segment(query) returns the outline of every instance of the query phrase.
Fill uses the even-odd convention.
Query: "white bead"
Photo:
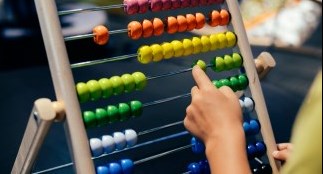
[[[102,145],[104,149],[104,152],[107,153],[107,154],[112,152],[115,151],[115,145],[114,138],[112,136],[108,135],[104,135],[103,137],[102,135]]]
[[[239,102],[242,110],[244,110],[245,105],[244,107],[244,101],[240,99],[239,98]]]
[[[248,97],[245,97],[244,100],[245,112],[252,112],[254,109],[254,103],[252,99]]]
[[[130,147],[134,146],[137,142],[138,137],[136,132],[135,131],[131,129],[127,129],[126,131],[125,129],[125,136],[128,148],[129,147]]]
[[[121,150],[125,148],[127,144],[125,135],[121,132],[115,132],[113,135],[113,137],[116,147],[117,150]]]
[[[99,156],[103,154],[103,148],[101,140],[98,138],[91,138],[89,142],[90,144],[90,146],[92,153],[93,156]]]

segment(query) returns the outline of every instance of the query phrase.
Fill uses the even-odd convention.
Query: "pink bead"
[[[160,11],[162,10],[163,4],[161,0],[151,0],[150,3],[151,11],[155,12]]]
[[[172,5],[172,2],[169,0],[162,0],[163,5],[162,10],[167,10],[171,9]]]
[[[146,13],[148,11],[149,7],[149,0],[138,0],[139,10],[138,12],[141,13]]]
[[[139,8],[138,3],[138,1],[136,0],[124,0],[124,6],[125,4],[124,9],[124,11],[128,14],[130,15],[133,14],[137,13]]]
[[[191,0],[190,4],[191,2],[191,7],[195,7],[199,5],[199,0]]]
[[[183,8],[191,6],[190,5],[190,0],[181,0],[181,7]]]
[[[199,5],[203,5],[203,6],[208,4],[208,0],[199,0]]]
[[[172,5],[172,9],[177,9],[181,7],[181,4],[180,0],[171,0]]]

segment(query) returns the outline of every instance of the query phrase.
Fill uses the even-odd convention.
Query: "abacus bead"
[[[174,53],[174,57],[179,57],[183,55],[184,53],[183,43],[181,41],[175,40],[170,43],[173,45]]]
[[[109,168],[106,166],[98,166],[96,169],[96,173],[99,174],[109,174]]]
[[[169,59],[173,57],[175,52],[174,51],[173,46],[172,44],[168,42],[165,42],[161,45],[163,49],[163,55],[164,59]]]
[[[215,70],[216,72],[220,72],[225,70],[225,62],[223,58],[221,57],[216,57],[215,60]]]
[[[237,68],[241,67],[243,62],[241,55],[237,53],[233,53],[232,56],[234,67]]]
[[[101,140],[97,138],[91,138],[89,144],[90,142],[90,146],[92,154],[92,155],[96,157],[102,155],[103,153],[103,148]]]
[[[264,174],[272,174],[272,169],[270,165],[266,164],[265,164],[261,166],[261,173]]]
[[[221,21],[221,17],[219,11],[215,10],[213,10],[210,14],[209,16],[210,20],[209,19],[209,24],[211,27],[215,27],[219,25],[220,25]]]
[[[193,153],[198,154],[200,154],[204,152],[205,150],[204,144],[199,140],[197,138],[193,137],[192,137],[191,141],[192,149]]]
[[[112,84],[109,79],[105,78],[103,78],[98,81],[101,87],[102,91],[102,97],[105,98],[109,98],[113,93],[113,88]]]
[[[210,50],[211,46],[210,40],[208,36],[202,36],[201,38],[202,48],[201,52],[202,50],[202,52],[206,52]]]
[[[214,81],[213,85],[214,84],[217,88],[223,87],[221,86],[224,86],[222,82],[220,81]]]
[[[89,101],[90,97],[90,91],[86,83],[81,82],[77,83],[76,88],[76,89],[78,96],[79,101],[82,103]]]
[[[183,39],[183,42],[184,54],[182,55],[187,56],[192,54],[194,49],[192,41],[189,39]]]
[[[86,111],[84,112],[83,113],[83,121],[85,125],[86,128],[95,127],[97,124],[96,120],[96,116],[94,112],[90,111]]]
[[[111,84],[112,82],[113,90],[113,94],[115,95],[119,95],[123,93],[124,91],[124,85],[122,80],[121,77],[117,76],[114,76],[110,78]]]
[[[250,125],[248,122],[244,122],[243,125],[243,130],[244,128],[245,135],[250,135],[251,130]]]
[[[153,54],[152,56],[153,51],[151,47],[146,45],[142,46],[138,49],[137,53],[138,55],[138,57],[137,58],[139,62],[143,64],[147,64],[151,62],[152,60]]]
[[[194,7],[199,6],[199,0],[191,0],[191,7]]]
[[[107,109],[109,120],[109,122],[112,123],[118,121],[119,117],[119,112],[117,107],[113,105],[109,105],[108,104]]]
[[[199,166],[200,168],[201,174],[211,174],[210,168],[209,164],[207,160],[203,160],[199,162]]]
[[[130,15],[133,14],[137,13],[139,8],[138,3],[138,1],[136,0],[125,0],[123,1],[125,6],[124,7],[124,11],[128,14]]]
[[[155,12],[160,11],[162,10],[163,4],[161,0],[150,0],[150,7],[151,11]]]
[[[180,0],[171,0],[172,4],[172,9],[176,9],[181,7],[181,3]]]
[[[259,133],[260,129],[260,125],[258,121],[253,119],[252,120],[251,119],[249,123],[250,125],[251,131],[254,135],[258,133]]]
[[[184,8],[191,6],[190,5],[190,0],[180,0],[181,2],[181,7]]]
[[[266,147],[264,143],[262,142],[257,142],[255,145],[255,146],[257,150],[257,156],[259,157],[263,156],[266,152]]]
[[[125,132],[124,132],[127,144],[127,147],[131,147],[135,145],[136,145],[138,139],[138,135],[137,134],[134,130],[130,129],[126,129]]]
[[[262,174],[262,172],[260,166],[258,166],[252,169],[252,174]]]
[[[239,102],[241,109],[244,109],[245,105],[244,107],[244,101],[240,99],[239,98]]]
[[[178,28],[178,32],[183,32],[187,30],[188,25],[186,17],[182,15],[178,15],[177,18]]]
[[[96,117],[97,125],[100,126],[107,124],[109,121],[108,114],[106,110],[102,108],[97,108],[95,113]]]
[[[129,23],[128,26],[128,36],[132,39],[136,40],[140,38],[142,36],[143,28],[140,22],[136,21],[133,21]]]
[[[146,13],[148,11],[149,7],[149,0],[138,0],[138,4],[139,8],[138,12],[141,13]]]
[[[201,174],[201,172],[200,167],[198,163],[190,163],[187,168],[188,172],[191,174]]]
[[[106,135],[102,136],[102,145],[105,153],[108,154],[114,151],[115,151],[115,143],[113,137],[109,135]]]
[[[110,174],[122,174],[122,169],[120,165],[121,164],[115,163],[109,163],[108,165]]]
[[[203,48],[202,44],[201,39],[197,37],[193,37],[192,41],[194,49],[193,53],[196,54],[200,53]]]
[[[121,150],[125,148],[127,143],[126,140],[125,135],[121,132],[114,132],[113,135],[113,137],[115,144],[117,150]]]
[[[203,28],[206,22],[206,20],[204,14],[200,13],[196,13],[195,15],[197,23],[196,27],[195,28],[195,29],[199,29]]]
[[[216,35],[218,36],[217,37],[219,41],[219,48],[222,49],[226,47],[227,47],[228,43],[226,36],[224,33],[220,33]]]
[[[169,0],[162,0],[163,5],[162,10],[167,10],[171,9],[172,5],[171,1]]]
[[[191,31],[196,28],[197,22],[195,16],[192,14],[186,14],[187,25],[187,29],[185,30],[190,31]]]
[[[100,25],[93,28],[94,39],[93,37],[95,43],[99,45],[103,45],[107,43],[109,39],[109,32],[107,28],[104,26]]]
[[[163,47],[162,49],[161,45],[157,44],[153,44],[149,47],[151,47],[153,51],[152,53],[153,57],[153,61],[156,62],[161,61],[163,58]]]
[[[219,40],[217,36],[217,34],[212,34],[208,37],[210,38],[210,43],[211,45],[210,50],[215,50],[219,48],[220,48],[220,44]]]
[[[231,83],[230,80],[226,79],[221,79],[220,81],[222,84],[222,86],[226,86],[231,87]]]
[[[206,63],[202,60],[196,60],[193,64],[193,66],[197,65],[198,66],[204,71],[206,71],[207,65],[206,67]]]
[[[133,174],[133,172],[134,164],[132,160],[128,159],[122,159],[120,162],[120,163],[122,170],[122,174]]]
[[[233,68],[234,66],[233,62],[234,64],[232,57],[229,55],[225,55],[223,59],[225,64],[225,70],[229,70]]]
[[[233,32],[228,31],[225,35],[226,35],[227,41],[228,42],[227,47],[232,47],[236,45],[237,40],[236,36]]]
[[[247,150],[248,158],[253,159],[256,155],[257,151],[256,147],[252,144],[250,144],[247,146]]]
[[[124,85],[124,91],[127,92],[131,92],[135,90],[135,81],[133,77],[134,76],[132,76],[129,74],[123,74],[121,77],[122,80]]]
[[[124,103],[119,103],[118,108],[119,113],[119,117],[120,121],[124,121],[130,118],[131,114],[130,107],[128,104]]]
[[[238,77],[241,88],[241,90],[245,89],[247,87],[249,83],[248,79],[246,75],[242,74],[243,75],[239,75]]]
[[[252,112],[254,109],[254,102],[251,98],[247,97],[245,97],[244,100],[245,111],[248,112]]]
[[[141,102],[139,101],[131,101],[130,104],[131,112],[133,116],[137,117],[141,115],[143,111],[143,107]]]
[[[167,33],[172,34],[173,34],[177,32],[179,27],[178,22],[176,18],[172,16],[168,16],[170,17],[167,17],[166,22],[166,29]]]
[[[221,20],[220,24],[221,26],[225,26],[229,24],[230,19],[230,15],[228,11],[224,9],[223,8],[220,12]]]
[[[147,79],[145,75],[141,72],[135,72],[131,75],[133,76],[135,80],[136,90],[142,90],[146,87],[147,83]]]
[[[153,20],[154,36],[158,36],[164,33],[164,24],[161,19],[157,18],[154,18]]]
[[[233,91],[237,91],[239,89],[238,85],[239,87],[239,82],[238,78],[234,77],[230,77],[230,81],[231,85],[230,85]]]
[[[86,83],[88,88],[89,88],[90,94],[90,99],[93,101],[95,101],[101,98],[102,94],[102,90],[100,84],[99,85],[98,81],[94,80],[91,80]]]
[[[150,20],[144,19],[142,23],[143,32],[142,35],[144,38],[151,37],[153,34],[154,30],[152,22]]]

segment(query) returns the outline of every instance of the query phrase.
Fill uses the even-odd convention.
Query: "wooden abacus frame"
[[[47,55],[51,74],[54,86],[57,102],[53,103],[46,99],[41,99],[36,101],[29,120],[26,131],[13,168],[11,173],[29,173],[32,165],[35,160],[37,153],[50,126],[54,119],[60,117],[65,113],[65,118],[64,125],[70,151],[74,165],[75,173],[82,174],[91,174],[96,172],[92,160],[87,136],[81,115],[81,110],[75,90],[75,84],[72,73],[59,19],[55,0],[35,0],[36,7],[38,15]],[[244,65],[249,81],[249,87],[253,98],[255,102],[255,110],[261,125],[261,133],[264,141],[267,147],[267,155],[274,174],[278,174],[280,165],[279,162],[275,161],[271,154],[276,148],[276,144],[269,117],[259,79],[251,50],[243,23],[237,0],[226,0],[227,5],[231,15],[231,22],[238,39],[238,45],[241,54],[244,58]]]

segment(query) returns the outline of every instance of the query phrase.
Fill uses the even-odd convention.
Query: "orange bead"
[[[220,26],[221,24],[221,26],[225,26],[229,24],[230,19],[230,15],[228,11],[224,9],[223,8],[220,12],[221,20]]]
[[[142,36],[143,28],[140,22],[136,21],[133,21],[129,23],[128,26],[128,35],[130,38],[135,40],[140,38]]]
[[[170,17],[167,17],[166,22],[166,27],[167,33],[172,34],[173,34],[177,32],[179,27],[178,22],[176,18],[172,16],[168,16]]]
[[[197,24],[195,28],[195,29],[199,29],[203,28],[206,22],[206,20],[204,14],[200,13],[196,13],[195,15]]]
[[[104,27],[106,26],[100,25],[93,28],[94,39],[93,37],[95,43],[99,45],[103,45],[107,43],[109,39],[109,32],[108,28]]]
[[[158,18],[154,18],[152,24],[153,22],[153,27],[154,31],[153,29],[153,34],[156,36],[158,36],[164,33],[164,24],[162,20]]]
[[[191,31],[196,28],[197,22],[195,16],[192,14],[188,14],[186,15],[187,25],[187,31]]]
[[[211,27],[215,27],[220,25],[221,24],[221,20],[222,18],[219,11],[215,10],[214,10],[210,13],[209,17],[210,19],[209,24]]]
[[[144,21],[143,19],[142,25],[143,31],[142,36],[145,38],[152,36],[154,31],[153,23],[149,20],[145,19]]]
[[[188,26],[186,17],[182,15],[178,15],[177,17],[178,27],[178,32],[182,32],[186,31]]]

